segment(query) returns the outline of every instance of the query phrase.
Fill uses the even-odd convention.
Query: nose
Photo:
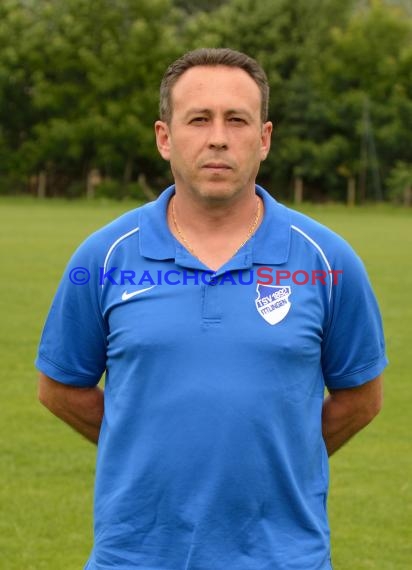
[[[214,149],[228,149],[228,140],[226,126],[224,120],[215,119],[210,125],[209,148]]]

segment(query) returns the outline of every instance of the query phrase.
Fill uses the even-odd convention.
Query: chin
[[[194,189],[194,193],[203,199],[209,201],[227,201],[232,199],[242,193],[242,190],[236,187],[224,185],[208,185],[200,188]]]

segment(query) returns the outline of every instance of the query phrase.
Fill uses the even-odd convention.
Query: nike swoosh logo
[[[155,285],[142,289],[129,293],[126,291],[123,292],[122,297],[121,296],[122,301],[126,301],[151,289],[155,287],[157,285]]]

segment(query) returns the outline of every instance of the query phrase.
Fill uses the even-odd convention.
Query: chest
[[[212,355],[222,350],[229,352],[244,352],[253,357],[258,354],[274,360],[293,356],[299,360],[319,358],[326,316],[327,294],[317,286],[298,284],[292,282],[268,285],[268,280],[262,281],[262,274],[255,268],[227,273],[214,276],[207,272],[165,266],[162,270],[144,269],[135,280],[118,287],[111,287],[104,296],[105,314],[109,332],[109,349],[125,354],[129,352],[136,357],[141,353],[176,350],[183,350],[187,353],[200,350],[205,354]]]

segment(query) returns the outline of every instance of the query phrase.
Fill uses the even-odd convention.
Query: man
[[[95,542],[86,569],[205,570],[331,570],[326,500],[328,485],[327,458],[370,421],[381,408],[383,369],[386,363],[379,311],[361,262],[343,240],[321,225],[276,203],[255,181],[260,163],[269,153],[272,125],[267,119],[268,91],[266,76],[254,59],[228,49],[204,49],[186,54],[168,68],[161,86],[161,118],[155,125],[157,145],[161,156],[170,163],[175,183],[154,202],[132,211],[91,236],[75,253],[63,277],[44,330],[37,361],[40,374],[39,398],[44,405],[98,446],[95,505]],[[86,285],[74,285],[81,271],[91,278]],[[106,371],[104,393],[96,385]]]

